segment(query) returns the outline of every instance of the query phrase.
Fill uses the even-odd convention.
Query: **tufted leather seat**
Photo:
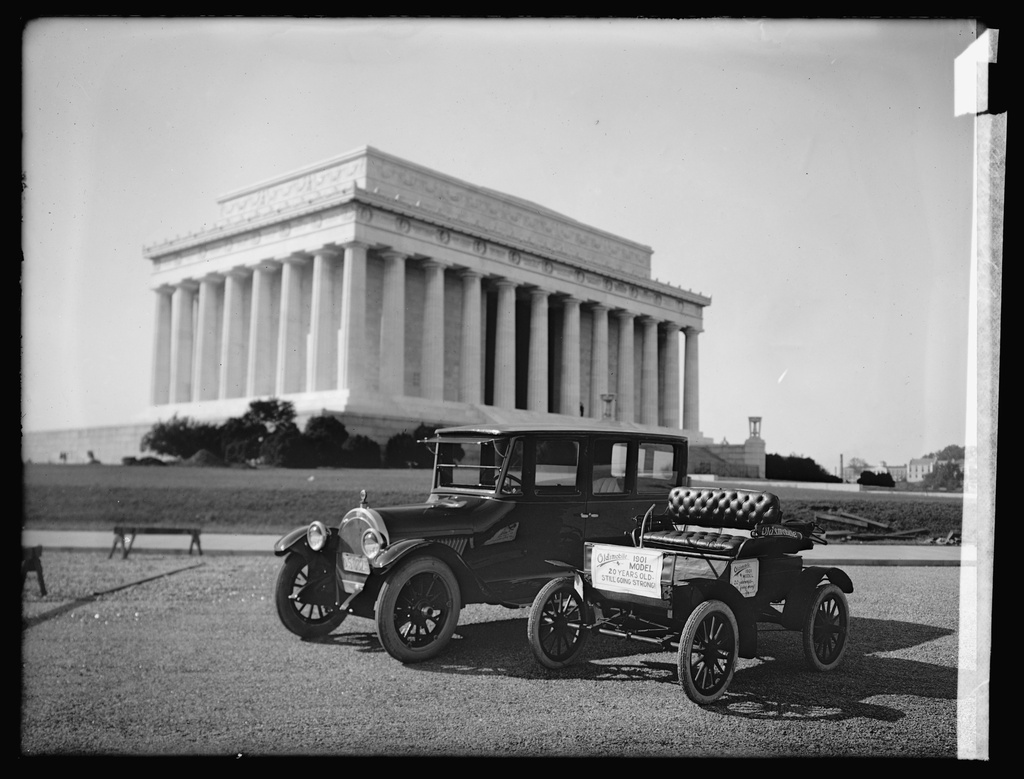
[[[814,543],[802,533],[782,526],[783,515],[779,498],[772,493],[743,490],[698,490],[678,486],[670,491],[667,510],[642,537],[643,546],[687,552],[705,553],[734,558],[745,558],[788,554],[811,548]],[[746,531],[731,534],[727,530]]]

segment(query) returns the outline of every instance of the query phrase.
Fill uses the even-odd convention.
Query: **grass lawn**
[[[205,532],[282,533],[313,520],[335,521],[358,503],[360,490],[366,489],[370,506],[402,505],[421,501],[430,493],[431,471],[408,469],[253,469],[174,466],[152,467],[29,464],[24,467],[24,498],[23,527],[33,529],[108,530],[117,523],[142,523],[156,525],[200,524]],[[772,488],[780,497],[787,518],[811,518],[815,512],[844,511],[891,524],[895,531],[928,527],[927,537],[945,536],[950,530],[961,529],[962,501],[945,495],[925,496],[885,491],[847,492],[779,487]]]

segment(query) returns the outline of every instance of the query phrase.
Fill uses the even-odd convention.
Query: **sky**
[[[28,431],[139,422],[149,402],[154,305],[144,247],[210,226],[219,219],[218,196],[367,145],[458,178],[523,198],[653,249],[652,276],[710,297],[700,341],[700,430],[717,442],[741,443],[748,436],[748,416],[759,416],[768,453],[809,457],[833,473],[841,457],[895,465],[965,440],[974,121],[953,111],[953,61],[976,37],[970,20],[461,20],[87,19],[34,20],[23,33],[22,425]]]

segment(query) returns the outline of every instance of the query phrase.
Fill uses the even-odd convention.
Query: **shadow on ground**
[[[803,658],[800,633],[766,625],[759,632],[759,657],[741,661],[726,696],[704,709],[735,717],[797,721],[810,719],[839,720],[861,717],[890,723],[905,717],[905,712],[893,707],[866,702],[879,696],[908,696],[955,700],[957,693],[957,669],[952,666],[888,656],[951,635],[954,631],[916,623],[854,617],[851,621],[851,641],[841,667],[825,675],[808,669]],[[675,651],[652,652],[650,645],[604,636],[592,636],[571,665],[558,671],[547,670],[534,660],[526,634],[526,620],[520,618],[461,625],[447,650],[436,659],[408,667],[426,673],[491,676],[536,679],[655,682],[679,687]],[[316,641],[326,647],[343,647],[366,653],[383,653],[371,621],[355,619],[345,625],[347,630]]]

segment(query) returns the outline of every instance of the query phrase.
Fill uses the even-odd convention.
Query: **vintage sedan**
[[[276,584],[276,606],[284,627],[304,639],[325,636],[334,630],[349,614],[372,619],[384,650],[405,664],[426,660],[442,651],[455,631],[462,606],[472,603],[498,604],[513,608],[528,606],[544,585],[565,573],[565,565],[582,566],[584,541],[617,543],[634,528],[633,518],[685,482],[688,450],[686,438],[610,426],[572,427],[525,425],[496,427],[461,426],[441,429],[424,442],[433,448],[435,461],[431,493],[422,504],[374,508],[365,497],[334,525],[319,520],[294,530],[277,541],[274,552],[285,559]]]

